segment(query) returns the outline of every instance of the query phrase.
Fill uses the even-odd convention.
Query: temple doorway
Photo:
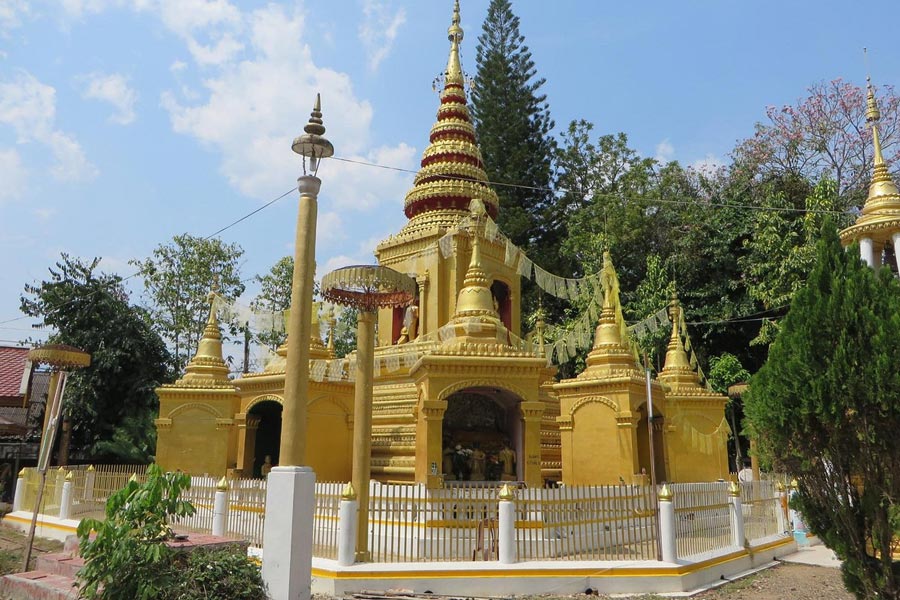
[[[650,440],[647,413],[647,405],[643,404],[638,410],[639,420],[637,432],[638,455],[639,461],[639,473],[646,475],[646,482],[650,483],[651,471],[651,463]],[[656,483],[667,481],[665,453],[664,430],[664,416],[654,406],[653,427],[653,455],[655,466]]]
[[[282,404],[273,400],[265,400],[254,405],[247,414],[259,418],[259,423],[256,433],[254,445],[254,457],[252,471],[252,477],[262,477],[266,475],[270,467],[266,467],[266,473],[262,473],[266,457],[270,457],[269,465],[274,466],[279,464],[279,455],[282,419]]]
[[[523,421],[520,407],[521,399],[507,390],[489,387],[473,387],[456,392],[448,397],[442,426],[443,448],[442,470],[445,481],[520,481],[524,480],[523,463]]]

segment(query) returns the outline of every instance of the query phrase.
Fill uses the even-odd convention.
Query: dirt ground
[[[706,592],[691,597],[696,600],[853,600],[854,596],[845,590],[839,569],[786,563],[782,563],[777,566]]]

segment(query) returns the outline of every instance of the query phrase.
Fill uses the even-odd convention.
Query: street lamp
[[[371,445],[374,356],[374,324],[378,308],[404,306],[410,303],[415,296],[416,282],[408,276],[383,266],[349,266],[328,273],[321,280],[321,294],[325,299],[336,304],[352,307],[358,309],[356,376],[354,400],[354,423],[351,480],[358,493],[359,511],[356,552],[356,561],[368,561],[368,509]]]

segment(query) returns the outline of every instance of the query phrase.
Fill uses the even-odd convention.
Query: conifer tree
[[[550,232],[542,231],[540,217],[554,197],[547,190],[551,184],[554,143],[550,133],[554,125],[545,96],[539,92],[545,80],[538,77],[530,52],[519,30],[519,18],[513,14],[509,0],[491,0],[476,50],[477,70],[472,98],[472,114],[488,177],[493,182],[508,183],[523,187],[494,186],[500,200],[499,227],[514,243],[527,251],[535,249],[535,242],[540,241],[544,247]]]
[[[900,563],[892,560],[892,542],[898,534],[900,490],[900,437],[897,433],[900,408],[900,283],[887,268],[877,273],[860,262],[858,248],[842,249],[833,225],[827,222],[817,249],[817,259],[805,286],[797,291],[763,368],[752,378],[745,408],[751,430],[758,440],[761,454],[800,482],[796,503],[810,527],[842,560],[845,585],[860,598],[900,598]]]

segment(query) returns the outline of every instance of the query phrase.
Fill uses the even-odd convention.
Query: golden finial
[[[498,495],[499,499],[503,501],[513,501],[515,498],[515,493],[512,487],[507,483],[501,487]]]
[[[740,497],[741,493],[741,490],[737,482],[733,481],[729,484],[728,493],[728,497]]]
[[[228,483],[225,476],[223,476],[218,482],[216,487],[217,491],[221,491],[223,492],[228,490]]]
[[[137,474],[135,473],[134,472],[130,478],[129,477],[129,482],[137,483],[138,481]]]
[[[26,468],[24,467],[23,467],[18,474],[18,478],[25,478],[27,474]]]
[[[445,75],[445,88],[452,84],[462,87],[464,83],[464,79],[459,57],[459,45],[465,35],[460,25],[460,18],[459,1],[457,0],[455,2],[453,15],[451,25],[448,29],[448,38],[451,42],[451,48]]]
[[[74,473],[73,471],[69,471],[65,476],[65,480],[66,482],[70,482],[74,481]]]
[[[790,488],[794,490],[797,490],[799,486],[798,480],[795,478],[790,481]]]
[[[783,483],[779,481],[779,482],[776,483],[776,490],[780,493],[781,493],[785,491],[785,487]]]
[[[59,466],[57,470],[57,472],[61,474],[65,472],[66,471],[64,467],[63,466]]]
[[[95,470],[94,466],[91,463],[86,470],[88,472],[94,472]]]
[[[668,486],[665,482],[661,487],[658,492],[658,500],[667,502],[671,502],[674,498],[674,494],[672,490]]]
[[[292,144],[292,150],[304,157],[303,166],[305,176],[306,172],[306,158],[310,159],[310,169],[315,176],[321,159],[333,156],[334,148],[330,141],[323,137],[326,130],[323,123],[321,108],[321,97],[317,92],[315,103],[308,122],[304,128],[305,133],[295,138]]]
[[[342,491],[341,496],[342,500],[347,500],[349,501],[356,500],[357,496],[356,492],[351,482],[347,482]]]

